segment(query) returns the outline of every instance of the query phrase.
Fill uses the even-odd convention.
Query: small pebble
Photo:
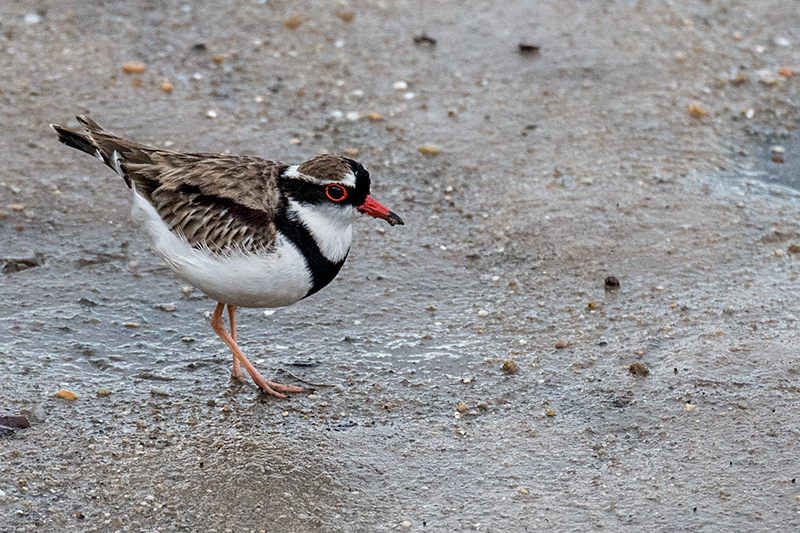
[[[40,22],[41,18],[38,14],[34,13],[30,13],[25,15],[24,19],[25,23],[30,24],[36,24]]]
[[[468,405],[464,402],[459,402],[456,408],[459,413],[464,413],[468,411],[469,409]]]
[[[691,117],[696,118],[700,118],[708,114],[708,111],[705,110],[697,104],[690,104],[688,108],[688,112]]]
[[[18,204],[11,204],[7,206],[9,207],[8,208],[14,211],[20,212],[24,210],[26,208],[22,205]]]
[[[419,152],[425,155],[435,155],[441,153],[441,148],[436,145],[432,144],[425,144],[417,148]]]
[[[750,108],[746,110],[745,109],[744,114],[745,118],[749,119],[753,118],[755,113],[754,109]]]
[[[29,420],[24,416],[20,415],[16,415],[8,413],[0,413],[0,426],[6,428],[17,429],[21,429],[28,428],[30,424]]]
[[[171,93],[173,89],[173,85],[169,82],[165,81],[159,85],[159,89],[163,92],[167,94]]]
[[[285,28],[292,30],[296,30],[302,23],[306,21],[306,17],[302,15],[295,15],[285,20],[284,23]]]
[[[633,362],[629,367],[629,372],[634,375],[639,376],[645,376],[649,374],[649,370],[642,364],[638,362]]]
[[[399,523],[400,527],[408,528],[412,526],[411,525],[410,521],[403,521]]]
[[[795,74],[792,68],[788,66],[782,66],[779,70],[778,74],[780,76],[788,78],[794,76]]]
[[[620,287],[620,281],[614,276],[609,276],[605,279],[605,283],[604,283],[606,290],[612,290],[619,289]]]
[[[552,409],[550,409],[546,411],[545,415],[549,417],[555,416],[555,411]]]
[[[777,249],[774,251],[774,255],[780,257],[784,255],[784,251],[781,249]]]
[[[520,488],[518,492],[521,494],[528,494],[529,492],[528,490],[524,488]]]
[[[139,327],[139,324],[135,322],[125,322],[127,323],[123,323],[123,326],[131,328],[135,328]]]
[[[359,154],[359,150],[355,148],[350,148],[343,150],[342,154],[349,156],[356,156]]]
[[[373,121],[380,121],[382,120],[382,116],[377,113],[373,112],[366,115],[366,116],[368,120]]]
[[[517,363],[513,360],[505,360],[502,366],[502,370],[507,373],[509,374],[513,374],[517,372],[518,368],[518,367]]]
[[[145,73],[147,69],[145,64],[141,62],[137,61],[131,61],[123,64],[122,69],[125,74],[141,74]]]
[[[788,246],[788,253],[793,254],[800,254],[800,245],[793,245],[795,244]]]
[[[555,346],[556,349],[563,349],[567,347],[568,347],[569,343],[568,341],[564,340],[557,342]]]
[[[488,316],[489,312],[484,309],[480,309],[477,314],[478,314],[479,317],[484,317]]]
[[[209,118],[216,118],[217,116],[217,112],[214,110],[209,110],[206,112],[206,116]]]
[[[61,389],[54,395],[57,397],[63,399],[72,401],[77,400],[77,395],[74,393],[70,391],[65,389]]]
[[[518,49],[519,53],[525,55],[531,55],[538,54],[541,48],[539,45],[530,44],[526,43],[518,43]]]
[[[696,406],[692,404],[686,403],[684,409],[686,411],[691,411],[695,410]]]
[[[407,82],[401,80],[399,81],[398,81],[393,84],[393,88],[396,90],[405,90],[409,87],[408,86]]]
[[[780,77],[770,69],[761,69],[756,72],[759,79],[759,82],[763,84],[768,86],[772,86],[777,85],[780,80]]]
[[[155,308],[166,312],[174,312],[176,309],[174,305],[168,304],[159,304],[155,306]]]
[[[112,392],[108,389],[104,388],[100,388],[98,389],[97,389],[96,393],[98,397],[106,397],[112,394]]]

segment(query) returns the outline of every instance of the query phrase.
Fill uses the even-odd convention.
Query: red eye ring
[[[331,200],[335,202],[341,202],[347,198],[347,190],[343,186],[336,184],[329,184],[326,188],[325,192],[327,197]]]

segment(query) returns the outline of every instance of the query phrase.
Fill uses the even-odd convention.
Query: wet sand
[[[0,5],[0,267],[0,408],[29,419],[31,428],[0,432],[0,532],[49,531],[369,532],[382,531],[784,531],[799,526],[800,406],[796,292],[800,238],[797,184],[800,78],[778,75],[782,66],[800,70],[800,16],[791,2],[679,2],[655,7],[643,2],[435,2],[230,2],[24,2]],[[373,174],[373,196],[403,217],[407,225],[395,228],[369,218],[358,222],[351,257],[334,283],[310,299],[267,316],[262,310],[241,310],[238,325],[241,348],[269,380],[326,384],[285,401],[261,395],[250,382],[229,382],[230,353],[207,324],[215,303],[177,281],[148,248],[130,219],[128,191],[121,180],[99,162],[57,143],[48,123],[73,125],[81,112],[123,137],[174,150],[243,153],[295,164],[324,151],[353,153]],[[143,61],[145,73],[125,74],[124,63]],[[60,388],[75,392],[77,401],[55,398]],[[605,290],[607,276],[619,278],[620,289]],[[634,362],[650,371],[632,374]]]

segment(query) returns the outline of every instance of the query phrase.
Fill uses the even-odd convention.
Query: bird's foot
[[[306,391],[302,387],[286,385],[272,382],[259,375],[258,378],[254,377],[254,381],[258,387],[262,389],[265,393],[273,395],[279,398],[286,398],[286,395],[280,393],[283,392],[288,392],[293,393],[302,392]]]

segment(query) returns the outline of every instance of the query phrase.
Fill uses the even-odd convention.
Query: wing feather
[[[192,246],[219,252],[229,249],[257,251],[273,247],[276,239],[275,217],[281,205],[277,180],[288,166],[256,157],[205,153],[181,153],[153,148],[124,139],[104,129],[87,117],[79,115],[78,119],[86,133],[76,133],[59,126],[54,126],[62,142],[98,157],[121,175],[129,186],[135,185],[137,193],[153,205],[160,216],[173,232],[183,235]]]

